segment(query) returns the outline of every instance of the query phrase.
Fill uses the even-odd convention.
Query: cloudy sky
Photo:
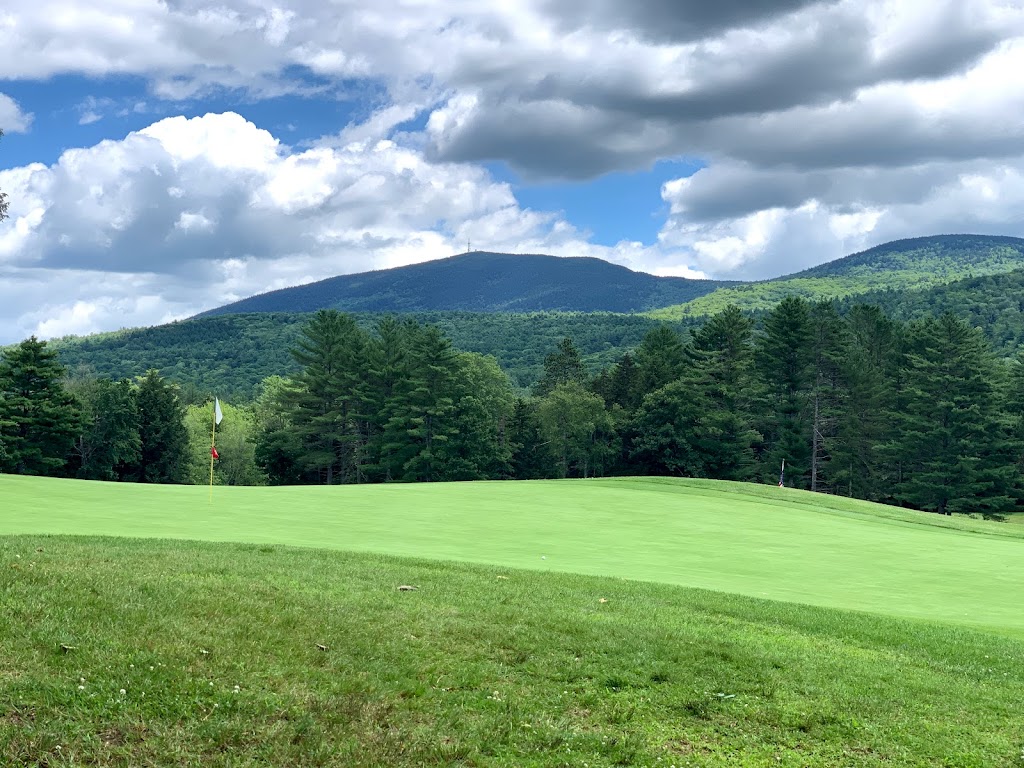
[[[34,0],[0,9],[0,190],[9,195],[9,218],[0,224],[0,342],[160,323],[258,292],[339,274],[412,263],[473,249],[596,256],[655,274],[757,279],[787,273],[892,239],[945,232],[1024,234],[1024,3],[1019,0],[717,0],[510,0],[500,3],[459,0]]]

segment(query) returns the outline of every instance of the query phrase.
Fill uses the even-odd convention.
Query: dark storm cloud
[[[676,42],[697,40],[731,28],[749,26],[811,6],[823,4],[815,0],[601,0],[585,4],[572,0],[549,0],[545,4],[546,10],[557,18],[563,29],[573,29],[588,25],[612,30],[623,29],[633,31],[643,38],[659,42]]]
[[[866,18],[846,8],[813,8],[804,31],[742,35],[696,46],[675,69],[652,70],[648,61],[596,60],[585,64],[567,61],[538,62],[510,57],[502,62],[463,59],[453,79],[459,86],[478,89],[479,103],[454,129],[434,138],[433,157],[464,162],[503,160],[528,177],[592,178],[606,172],[649,166],[660,156],[733,157],[755,163],[819,166],[903,162],[942,157],[957,158],[1015,151],[1018,131],[974,139],[969,125],[929,127],[913,109],[885,103],[875,112],[851,109],[843,125],[836,125],[829,114],[853,103],[865,89],[881,85],[947,77],[964,72],[998,45],[1004,31],[985,24],[970,25],[955,2],[920,23],[924,31],[908,42],[881,53],[874,49],[874,31]],[[790,113],[803,109],[797,121]],[[643,135],[646,146],[634,140]],[[984,125],[973,132],[985,134]],[[760,47],[758,34],[766,35]]]

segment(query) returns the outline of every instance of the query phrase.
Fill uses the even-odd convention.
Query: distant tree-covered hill
[[[747,285],[772,287],[773,294],[763,293],[757,302],[739,302],[756,317],[786,295],[839,296],[841,310],[855,303],[877,304],[896,319],[907,320],[953,311],[984,331],[1000,355],[1015,355],[1024,343],[1024,267],[1009,272],[1008,267],[1024,265],[1024,239],[958,236],[901,241],[806,271],[790,279]],[[200,317],[166,325],[54,341],[64,364],[114,378],[139,376],[154,367],[169,378],[204,393],[217,392],[226,397],[249,399],[263,377],[293,372],[295,366],[288,352],[309,314],[268,312]],[[525,389],[538,380],[545,358],[566,335],[573,338],[591,371],[599,370],[638,345],[645,333],[665,320],[678,329],[695,327],[707,318],[699,314],[526,313],[422,312],[411,313],[415,319],[440,326],[460,350],[494,355],[518,386]],[[377,322],[381,313],[357,313],[358,322],[365,327]],[[957,272],[998,272],[945,282]],[[743,297],[732,287],[705,298]],[[928,268],[945,281],[931,284],[921,273]],[[856,291],[843,291],[853,278],[866,278]],[[821,291],[807,293],[805,281],[816,281]],[[727,304],[709,303],[705,311],[717,311]],[[896,274],[891,287],[881,278],[888,274]],[[918,269],[918,282],[908,279]]]
[[[724,286],[687,302],[649,312],[653,317],[671,319],[712,315],[732,303],[746,310],[768,310],[787,296],[793,295],[811,299],[853,297],[884,290],[918,290],[970,277],[1005,273],[1024,267],[1024,239],[1009,237],[973,235],[945,235],[895,241],[787,276],[765,281]]]
[[[413,312],[436,311],[508,312],[565,311],[631,313],[686,302],[730,283],[720,281],[694,280],[676,277],[660,277],[638,272],[594,258],[565,258],[543,255],[521,255],[477,252],[397,268],[342,276],[262,294],[208,311],[200,316],[261,312],[310,312],[329,307],[351,312]]]
[[[195,318],[161,326],[120,331],[84,337],[67,337],[53,342],[63,364],[74,370],[83,367],[95,375],[115,378],[140,376],[153,367],[166,377],[196,390],[198,396],[216,392],[222,397],[249,400],[261,380],[270,375],[287,375],[296,369],[288,350],[295,345],[301,326],[311,315],[299,313],[255,313]],[[539,378],[545,358],[565,336],[573,338],[587,365],[594,372],[616,361],[622,354],[638,345],[648,330],[663,323],[644,316],[601,313],[493,313],[441,312],[412,314],[413,319],[439,326],[460,350],[493,355],[519,388],[528,388]],[[371,327],[382,315],[365,313],[355,315],[360,326]]]

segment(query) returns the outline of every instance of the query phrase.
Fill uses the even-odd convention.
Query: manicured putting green
[[[362,551],[656,581],[773,599],[971,625],[1024,634],[1024,613],[1019,606],[1019,589],[1024,583],[1024,533],[1017,526],[942,518],[786,489],[719,482],[639,478],[558,481],[270,488],[214,488],[211,502],[206,488],[102,483],[4,476],[0,478],[0,534],[77,534],[254,542]]]

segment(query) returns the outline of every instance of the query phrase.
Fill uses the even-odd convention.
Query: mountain
[[[733,303],[745,310],[767,310],[786,296],[795,295],[811,299],[852,297],[880,290],[919,290],[971,277],[1006,273],[1024,267],[1024,239],[1000,236],[968,235],[942,235],[894,241],[790,275],[769,280],[722,287],[689,301],[650,312],[650,316],[662,319],[675,319],[712,315]]]
[[[494,355],[519,387],[527,387],[537,380],[545,357],[565,335],[573,338],[592,372],[611,363],[638,344],[646,331],[666,320],[679,330],[703,323],[702,314],[715,309],[712,298],[724,308],[727,299],[747,299],[747,309],[765,310],[787,294],[839,297],[841,311],[856,302],[877,304],[896,319],[907,320],[953,311],[983,330],[999,354],[1010,357],[1024,346],[1024,239],[952,236],[898,241],[778,280],[723,288],[690,303],[708,302],[704,312],[625,314],[596,313],[412,312],[416,320],[440,326],[458,349]],[[226,312],[220,316],[194,318],[162,326],[55,340],[53,344],[68,367],[86,366],[95,373],[115,378],[139,376],[149,368],[159,368],[167,377],[198,389],[204,395],[211,392],[247,400],[264,376],[291,373],[295,365],[288,352],[308,316],[299,312],[235,314]],[[357,322],[369,328],[381,315],[358,313]],[[958,272],[977,276],[953,279]],[[742,293],[755,287],[764,293]]]
[[[205,312],[201,316],[261,312],[309,312],[328,307],[351,312],[392,312],[449,311],[504,312],[565,311],[633,313],[686,302],[730,283],[723,281],[695,280],[676,277],[658,277],[590,257],[568,258],[543,255],[521,255],[473,252],[451,257],[397,268],[340,276],[254,296]]]

